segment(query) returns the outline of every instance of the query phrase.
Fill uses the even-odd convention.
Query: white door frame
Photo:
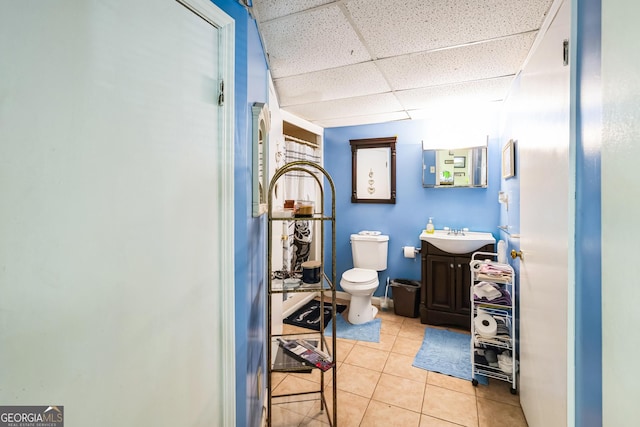
[[[220,37],[219,58],[220,79],[224,82],[224,102],[220,112],[220,136],[222,143],[218,158],[219,164],[218,188],[214,191],[224,209],[219,213],[217,228],[219,233],[216,237],[218,248],[221,257],[219,261],[220,269],[218,276],[219,295],[220,324],[222,340],[220,344],[222,359],[219,368],[222,382],[219,388],[224,399],[218,403],[222,412],[223,425],[231,427],[236,426],[235,341],[235,300],[234,261],[234,122],[235,115],[234,100],[235,21],[218,7],[208,0],[176,0],[213,25],[218,28]]]

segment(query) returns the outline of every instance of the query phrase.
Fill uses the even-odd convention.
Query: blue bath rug
[[[336,337],[353,340],[372,342],[380,342],[381,319],[378,318],[366,323],[355,325],[347,322],[342,315],[336,315]],[[325,331],[325,336],[332,336],[332,324],[330,320]]]
[[[423,343],[414,360],[413,366],[423,369],[471,381],[472,377],[470,346],[470,335],[461,333],[426,327],[424,336]],[[488,385],[488,380],[483,376],[475,376],[480,384]]]

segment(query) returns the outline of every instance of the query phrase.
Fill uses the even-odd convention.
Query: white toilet
[[[340,284],[343,290],[351,295],[349,307],[348,321],[353,324],[365,323],[374,319],[378,309],[371,304],[371,298],[379,284],[377,271],[384,271],[387,267],[387,260],[389,236],[373,231],[362,231],[357,234],[352,234],[350,238],[354,268],[344,272],[341,279]]]

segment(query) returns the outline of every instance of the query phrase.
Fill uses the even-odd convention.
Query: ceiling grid
[[[426,111],[461,102],[467,105],[499,101],[505,97],[513,80],[523,65],[553,0],[253,0],[252,11],[263,39],[270,69],[282,108],[322,127],[344,126],[424,117]]]

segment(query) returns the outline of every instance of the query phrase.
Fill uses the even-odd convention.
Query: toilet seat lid
[[[343,272],[342,279],[355,284],[368,284],[378,279],[377,271],[369,269],[355,268]]]

